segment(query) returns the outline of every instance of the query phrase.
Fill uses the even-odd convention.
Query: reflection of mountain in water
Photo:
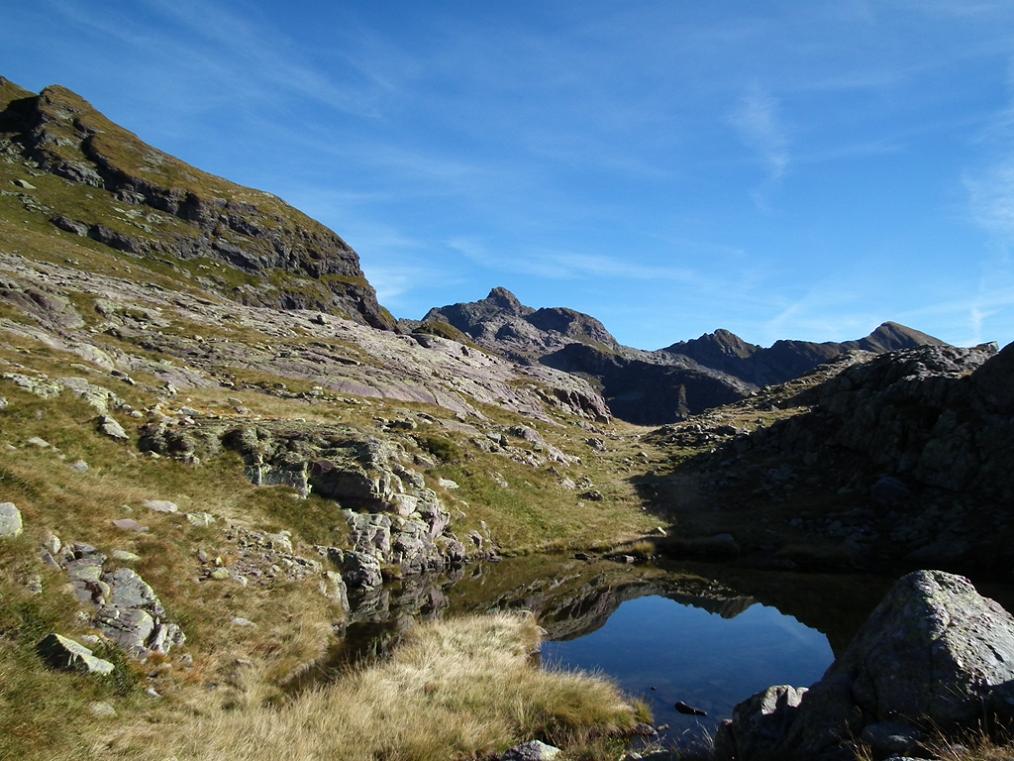
[[[758,602],[770,605],[827,634],[835,651],[848,640],[879,598],[880,585],[846,576],[826,576],[750,571],[730,571],[718,566],[702,565],[691,568],[663,569],[652,566],[630,566],[607,561],[584,562],[568,558],[531,556],[490,564],[472,566],[444,574],[411,577],[353,601],[353,611],[343,633],[326,658],[305,671],[290,686],[297,690],[332,677],[336,669],[361,660],[386,654],[416,622],[451,615],[500,610],[532,610],[550,640],[568,640],[586,635],[602,627],[623,602],[645,596],[661,596],[731,620]]]

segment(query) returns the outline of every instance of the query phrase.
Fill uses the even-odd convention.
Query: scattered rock
[[[0,502],[0,538],[13,538],[19,536],[23,530],[23,521],[21,512],[13,502]]]
[[[89,227],[84,223],[65,216],[59,215],[50,219],[51,224],[60,229],[78,236],[83,237],[87,235]]]
[[[109,675],[114,669],[114,664],[106,660],[94,656],[92,651],[80,643],[56,633],[51,633],[38,644],[37,648],[40,655],[51,667],[64,670],[77,671],[90,674]]]
[[[513,747],[504,753],[501,757],[501,761],[551,761],[556,758],[560,752],[560,749],[537,740],[535,740]]]
[[[120,549],[116,549],[111,552],[112,559],[122,562],[137,562],[141,560],[140,556],[132,552]]]
[[[129,436],[119,423],[111,416],[105,415],[98,418],[97,423],[99,431],[108,436],[120,440],[128,440]]]
[[[150,499],[142,501],[142,506],[154,512],[167,513],[177,513],[179,509],[177,504],[166,500],[156,500]]]
[[[93,717],[102,719],[109,718],[115,718],[117,714],[116,710],[110,703],[102,701],[96,701],[89,704],[89,712]]]
[[[26,444],[38,448],[43,449],[47,449],[51,447],[50,443],[44,439],[40,437],[36,436],[32,436],[26,440]]]
[[[198,527],[208,527],[216,522],[216,517],[207,512],[196,512],[192,513],[187,513],[186,516],[187,521],[192,525]]]
[[[871,747],[877,756],[881,756],[909,752],[917,750],[920,742],[927,736],[924,732],[908,724],[898,721],[884,721],[867,725],[863,731],[860,739]]]
[[[800,703],[807,690],[786,685],[770,687],[736,706],[731,720],[724,721],[720,726],[715,738],[715,761],[777,761],[782,758],[780,748],[795,718]]]
[[[140,533],[149,531],[148,527],[141,524],[134,519],[126,518],[121,519],[113,519],[112,524],[117,528],[127,531],[138,532]]]
[[[82,474],[88,472],[89,468],[88,464],[83,460],[79,459],[70,465],[71,468],[77,472]]]

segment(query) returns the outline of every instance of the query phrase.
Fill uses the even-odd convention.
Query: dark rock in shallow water
[[[849,757],[856,737],[869,741],[879,753],[910,751],[918,741],[922,725],[946,732],[974,726],[985,718],[1014,719],[1014,618],[997,603],[979,595],[968,579],[937,571],[919,571],[901,578],[882,601],[835,664],[801,699],[787,687],[770,688],[735,707],[733,719],[721,728],[716,743],[717,761],[816,761]]]
[[[676,711],[682,714],[696,716],[707,716],[707,711],[690,705],[682,701],[677,701],[674,706]]]

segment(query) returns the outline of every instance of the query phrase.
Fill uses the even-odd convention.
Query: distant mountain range
[[[724,328],[653,352],[622,346],[596,318],[565,307],[535,308],[524,305],[512,292],[500,287],[492,289],[485,299],[430,309],[421,322],[403,322],[406,327],[417,330],[447,325],[484,348],[523,363],[538,363],[584,376],[600,388],[612,414],[631,422],[649,424],[668,423],[701,410],[740,399],[761,386],[785,382],[852,350],[880,353],[918,347],[947,345],[943,341],[897,323],[885,322],[864,338],[842,342],[778,341],[768,348],[750,344]]]

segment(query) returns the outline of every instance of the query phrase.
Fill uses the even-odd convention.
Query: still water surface
[[[668,738],[675,740],[703,729],[713,731],[721,719],[729,716],[735,703],[773,684],[809,685],[818,679],[835,658],[826,635],[769,605],[754,603],[730,617],[657,595],[652,595],[623,602],[601,627],[576,639],[544,643],[542,657],[546,665],[606,672],[629,694],[646,700],[657,723],[669,724]],[[707,718],[681,714],[673,707],[678,700],[707,712]]]

